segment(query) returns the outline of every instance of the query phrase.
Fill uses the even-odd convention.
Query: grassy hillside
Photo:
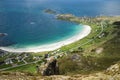
[[[118,20],[113,20],[115,21],[111,21],[110,27],[105,30],[105,31],[109,33],[107,36],[100,39],[98,38],[92,42],[91,42],[89,47],[88,48],[89,43],[87,46],[83,46],[84,51],[80,52],[82,51],[77,50],[70,53],[69,56],[65,57],[63,57],[63,58],[59,60],[60,66],[61,75],[62,74],[76,74],[80,73],[85,74],[101,71],[105,70],[106,69],[111,65],[112,65],[117,62],[120,61],[120,51],[119,53],[120,47],[120,25],[114,25],[114,22]]]

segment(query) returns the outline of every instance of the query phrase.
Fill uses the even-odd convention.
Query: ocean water
[[[120,0],[68,0],[70,1],[66,0],[0,0],[0,33],[6,33],[9,35],[3,38],[0,38],[0,42],[2,43],[6,41],[6,42],[11,45],[7,45],[7,47],[13,47],[18,49],[19,48],[24,48],[32,46],[39,46],[41,45],[54,43],[63,40],[70,38],[70,37],[75,35],[79,32],[83,30],[82,24],[80,27],[78,24],[62,21],[56,20],[54,16],[43,12],[43,10],[48,9],[48,8],[51,9],[55,10],[58,13],[69,13],[73,14],[77,16],[94,16],[105,15],[107,16],[120,15]],[[12,44],[9,43],[14,43]]]

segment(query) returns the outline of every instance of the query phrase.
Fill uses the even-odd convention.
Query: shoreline
[[[0,49],[5,51],[12,52],[20,53],[25,52],[34,52],[35,53],[40,52],[51,51],[61,48],[61,47],[75,42],[78,41],[83,38],[89,35],[91,31],[91,27],[87,25],[83,25],[84,29],[83,27],[83,31],[82,31],[74,36],[73,36],[70,38],[63,41],[61,41],[59,42],[46,45],[38,46],[39,47],[27,48],[23,48],[17,49],[5,47],[0,47]]]

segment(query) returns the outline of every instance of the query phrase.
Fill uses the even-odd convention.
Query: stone
[[[41,75],[46,76],[54,75],[58,75],[59,73],[59,66],[57,60],[53,58],[52,58],[48,60],[47,63],[44,64],[40,66],[40,69]]]

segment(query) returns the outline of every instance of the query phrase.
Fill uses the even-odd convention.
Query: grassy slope
[[[8,71],[22,72],[20,71],[25,72],[26,72],[34,74],[36,73],[36,65],[34,64],[30,64],[23,66],[14,68],[12,69],[6,70]]]
[[[117,32],[120,32],[119,28],[114,28],[114,27],[111,23],[110,25],[110,26],[103,31],[105,31],[109,32],[109,35],[106,37],[104,37],[100,39],[96,39],[91,43],[87,45],[83,46],[83,47],[85,51],[83,52],[81,52],[69,54],[69,57],[65,57],[61,59],[60,60],[60,69],[62,70],[60,70],[62,74],[76,74],[81,73],[85,74],[96,72],[107,69],[109,66],[115,63],[120,60],[120,51],[119,53],[120,47],[120,39],[119,41],[120,36],[115,34],[117,34]],[[113,21],[118,21],[120,18],[120,17],[104,17],[100,18],[102,20],[107,19],[105,20],[110,20],[110,23],[115,22]],[[80,60],[78,63],[78,60],[74,61],[70,58],[75,54],[77,54],[81,56],[79,60]],[[99,54],[98,54],[95,52],[91,52],[92,49],[97,49],[100,48],[104,48],[104,50]],[[120,27],[119,25],[118,27]],[[73,44],[72,46],[74,46]]]

